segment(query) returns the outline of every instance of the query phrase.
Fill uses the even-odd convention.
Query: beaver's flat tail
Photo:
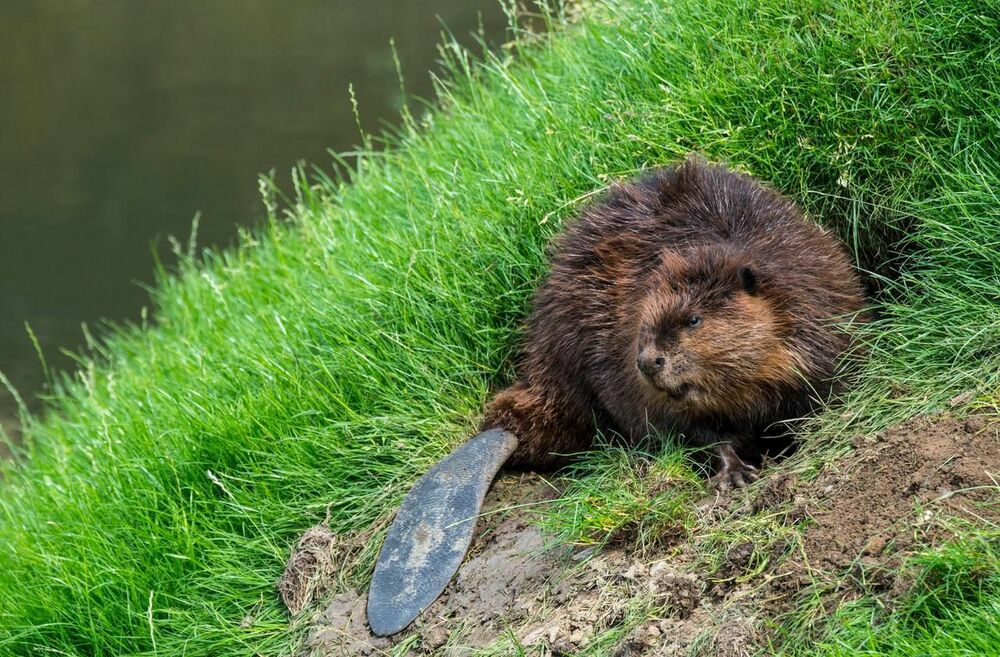
[[[386,636],[399,632],[407,626],[441,594],[459,567],[472,540],[476,520],[486,493],[498,471],[517,447],[517,439],[512,433],[499,429],[491,429],[478,434],[439,462],[416,482],[405,498],[388,532],[375,568],[368,596],[367,611],[368,621],[375,635]]]

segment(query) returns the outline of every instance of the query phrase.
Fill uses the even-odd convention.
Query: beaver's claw
[[[756,468],[742,460],[729,443],[724,443],[716,446],[713,455],[713,460],[716,466],[716,474],[710,478],[709,484],[712,488],[720,492],[727,492],[733,489],[744,487],[760,478]]]
[[[748,464],[744,463],[742,468],[722,470],[711,478],[709,482],[711,487],[720,492],[727,492],[733,489],[744,487],[759,479],[759,475],[756,468]]]

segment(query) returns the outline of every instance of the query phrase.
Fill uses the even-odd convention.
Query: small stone
[[[877,556],[881,554],[885,548],[888,541],[886,537],[878,535],[870,539],[865,546],[862,552],[864,555],[873,556]]]
[[[646,576],[649,572],[643,564],[636,562],[631,565],[622,575],[625,579],[633,580],[637,580]]]
[[[449,637],[449,633],[442,624],[427,629],[423,634],[422,639],[421,648],[429,651],[438,649],[448,641]]]
[[[949,400],[949,404],[951,407],[955,407],[963,405],[967,403],[973,399],[975,392],[970,390],[955,396]]]
[[[653,578],[657,577],[669,570],[669,567],[667,561],[659,561],[652,564],[649,569],[649,576]]]
[[[938,497],[938,500],[944,500],[952,497],[955,493],[952,489],[946,486],[941,486],[936,489],[936,493]]]
[[[854,444],[855,448],[861,448],[877,444],[885,440],[885,433],[876,433],[874,434],[866,434],[856,437]]]
[[[529,647],[539,643],[545,635],[545,631],[544,628],[536,628],[523,636],[520,641],[525,647]]]
[[[551,645],[558,639],[561,629],[560,624],[557,622],[551,625],[538,627],[527,634],[523,637],[522,642],[525,646],[530,646],[540,644],[547,645]]]
[[[978,433],[984,429],[987,424],[982,416],[970,416],[965,422],[963,427],[965,432],[970,434],[974,434]]]
[[[881,565],[878,559],[869,556],[867,557],[863,557],[860,559],[860,563],[863,568],[870,569],[878,567]]]

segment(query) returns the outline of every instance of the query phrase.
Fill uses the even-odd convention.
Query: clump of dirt
[[[385,524],[385,520],[377,522],[363,531],[345,534],[334,534],[328,526],[329,514],[324,522],[309,529],[301,537],[292,551],[282,575],[276,584],[281,599],[292,614],[296,614],[336,589],[345,571],[345,566],[353,561],[368,545],[373,537]]]
[[[938,517],[958,515],[1000,521],[996,477],[1000,469],[1000,417],[923,417],[875,436],[857,440],[854,452],[827,465],[817,478],[807,481],[788,468],[777,468],[758,485],[725,497],[709,497],[700,504],[701,522],[690,540],[669,546],[668,552],[638,554],[629,545],[613,544],[598,552],[551,544],[531,520],[530,505],[555,498],[560,492],[537,475],[502,476],[487,496],[481,532],[449,589],[408,630],[389,638],[374,637],[366,627],[364,593],[339,591],[315,617],[303,651],[311,655],[374,655],[404,642],[408,654],[464,655],[504,637],[540,654],[561,655],[598,647],[601,655],[721,655],[735,657],[754,654],[766,637],[766,628],[808,595],[820,595],[829,610],[851,595],[874,594],[891,598],[906,590],[908,575],[898,567],[914,548],[949,537]],[[751,514],[767,516],[794,536],[769,543],[751,534],[730,544],[712,571],[700,540]],[[330,576],[327,568],[320,564],[296,570]]]
[[[857,439],[853,453],[828,465],[816,480],[809,482],[791,481],[784,496],[793,502],[792,512],[808,516],[813,521],[801,535],[801,547],[782,566],[784,577],[772,581],[768,587],[769,613],[779,613],[794,605],[800,591],[807,586],[824,591],[827,605],[831,608],[844,599],[862,594],[901,593],[909,588],[911,573],[899,570],[906,556],[919,547],[938,543],[950,537],[940,518],[957,516],[980,521],[1000,521],[1000,506],[997,502],[997,476],[1000,471],[1000,418],[980,415],[961,420],[950,416],[922,417],[874,436]]]
[[[295,547],[283,573],[277,584],[278,591],[287,608],[294,614],[299,612],[316,597],[316,593],[322,593],[325,589],[325,583],[336,571],[333,557],[337,538],[326,525],[319,525],[308,530],[300,539]]]

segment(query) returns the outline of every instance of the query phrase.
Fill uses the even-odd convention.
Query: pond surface
[[[347,150],[360,141],[347,89],[353,82],[365,130],[376,131],[397,119],[402,97],[389,43],[395,41],[408,94],[431,98],[430,70],[435,70],[442,26],[470,46],[479,30],[494,47],[503,41],[505,21],[497,0],[300,0],[291,3],[272,0],[41,0],[0,3],[0,226],[0,367],[34,409],[43,386],[42,369],[23,325],[30,323],[50,364],[65,370],[73,364],[60,350],[81,348],[83,322],[99,333],[100,319],[136,320],[149,297],[139,284],[152,281],[152,241],[172,234],[187,239],[194,215],[200,212],[199,245],[228,245],[240,225],[252,225],[264,215],[257,191],[257,174],[274,168],[285,185],[291,167],[301,159],[330,169],[327,149]],[[0,390],[0,420],[8,430],[16,428],[14,399]]]

